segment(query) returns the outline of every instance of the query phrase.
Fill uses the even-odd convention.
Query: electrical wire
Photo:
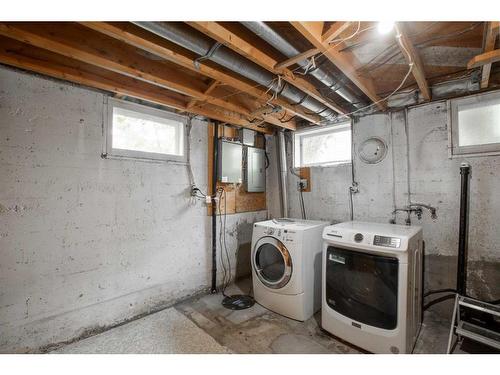
[[[330,46],[316,56],[315,55],[315,60],[323,56],[332,49],[334,49],[347,40],[351,39],[355,36],[361,34],[361,33],[374,28],[373,26],[360,30],[360,23],[358,20],[358,26],[357,31],[345,38],[331,41],[330,44],[334,41],[339,42]],[[453,37],[462,35],[473,30],[483,22],[478,22],[467,28],[456,33],[451,33],[426,40],[415,45],[416,48],[436,40],[447,39]],[[372,107],[377,104],[391,98],[395,93],[399,91],[406,81],[411,71],[411,66],[402,82],[398,87],[398,88],[382,99],[376,102],[352,112],[339,116],[342,117],[346,117]],[[249,91],[247,90],[236,90],[238,91],[216,98],[219,99],[223,99]],[[276,77],[268,84],[268,89],[263,95],[267,95],[270,90],[274,86],[274,82],[282,78]],[[363,67],[359,68],[358,71],[363,70],[382,54],[388,50],[385,50],[374,58]],[[269,102],[277,98],[276,91],[267,102]],[[197,104],[195,107],[201,107],[210,103],[205,102]],[[250,88],[258,88],[266,85],[256,84]],[[398,52],[385,61],[389,61],[394,57],[400,53]],[[290,72],[294,73],[303,68],[299,67]],[[396,45],[391,45],[388,49],[394,48]],[[316,64],[317,69],[322,63]],[[329,60],[326,58],[323,63]],[[262,123],[266,121],[263,119]],[[380,66],[385,64],[384,62]]]
[[[230,285],[232,277],[231,264],[229,253],[227,246],[226,238],[227,226],[226,228],[227,220],[227,201],[226,190],[222,187],[220,187],[216,190],[219,194],[219,200],[218,205],[220,229],[219,230],[220,263],[221,263],[223,274],[220,291],[224,297],[228,297],[225,293],[226,289]],[[222,214],[222,199],[224,196],[224,214]]]
[[[393,43],[388,47],[373,58],[362,67],[357,70],[369,72],[375,70],[388,63],[394,58],[399,55],[399,51],[394,52],[390,56],[383,60],[377,63],[373,66],[370,66],[375,60],[387,53],[396,48],[397,43]],[[425,40],[415,44],[415,47],[421,47],[426,45],[431,42],[438,40],[447,39],[465,34],[473,30],[483,22],[478,22],[465,29],[458,32],[452,33],[447,34]]]

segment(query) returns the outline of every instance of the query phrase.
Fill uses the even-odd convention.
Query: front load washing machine
[[[423,247],[422,231],[421,227],[358,222],[347,222],[326,227],[323,232],[322,313],[322,327],[327,331],[359,347],[375,353],[411,353],[421,325],[422,313],[422,269]]]
[[[268,309],[295,320],[305,321],[321,308],[321,264],[322,234],[323,228],[329,224],[328,222],[293,219],[274,219],[254,224],[251,255],[254,296],[257,302]]]

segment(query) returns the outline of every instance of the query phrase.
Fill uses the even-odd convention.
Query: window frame
[[[187,163],[187,117],[175,114],[167,111],[128,101],[112,98],[108,98],[105,102],[103,114],[104,131],[103,154],[104,158],[129,159],[158,162],[166,162]],[[182,146],[182,155],[169,154],[114,148],[112,147],[113,135],[113,112],[114,108],[118,108],[139,113],[145,115],[145,117],[152,116],[168,120],[171,120],[182,123],[182,129],[179,133],[180,140],[178,140]]]
[[[348,164],[352,164],[352,120],[347,120],[331,125],[320,127],[322,128],[307,129],[296,131],[293,135],[293,168],[310,167],[327,167]],[[334,133],[343,131],[347,129],[351,132],[351,155],[350,159],[337,161],[327,162],[313,163],[305,165],[302,165],[303,156],[302,141],[305,138],[318,135],[324,133]],[[297,143],[297,138],[301,139],[298,145]],[[299,159],[297,164],[297,154],[299,154]]]
[[[449,158],[458,158],[480,156],[487,156],[500,155],[500,142],[487,144],[463,146],[459,146],[459,133],[458,110],[461,105],[465,105],[477,103],[482,104],[493,103],[500,104],[500,91],[490,92],[477,94],[448,100],[448,116],[449,120],[448,133],[448,138]]]

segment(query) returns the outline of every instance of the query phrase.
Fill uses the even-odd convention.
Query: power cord
[[[219,187],[217,191],[219,195],[219,199],[218,206],[220,227],[219,232],[220,261],[222,266],[223,273],[223,277],[221,287],[221,292],[224,297],[228,296],[224,293],[231,281],[231,263],[227,247],[226,238],[227,207],[226,198],[226,192],[223,187]],[[222,198],[224,198],[224,214],[222,214]]]

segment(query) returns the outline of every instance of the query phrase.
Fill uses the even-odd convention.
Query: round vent
[[[356,233],[358,234],[355,234],[354,238],[355,242],[360,243],[358,242],[362,242],[364,237],[363,236],[361,233]]]
[[[378,137],[372,137],[365,140],[358,148],[358,153],[361,160],[362,161],[367,164],[376,164],[383,160],[387,153],[387,146],[386,142],[382,139]]]

